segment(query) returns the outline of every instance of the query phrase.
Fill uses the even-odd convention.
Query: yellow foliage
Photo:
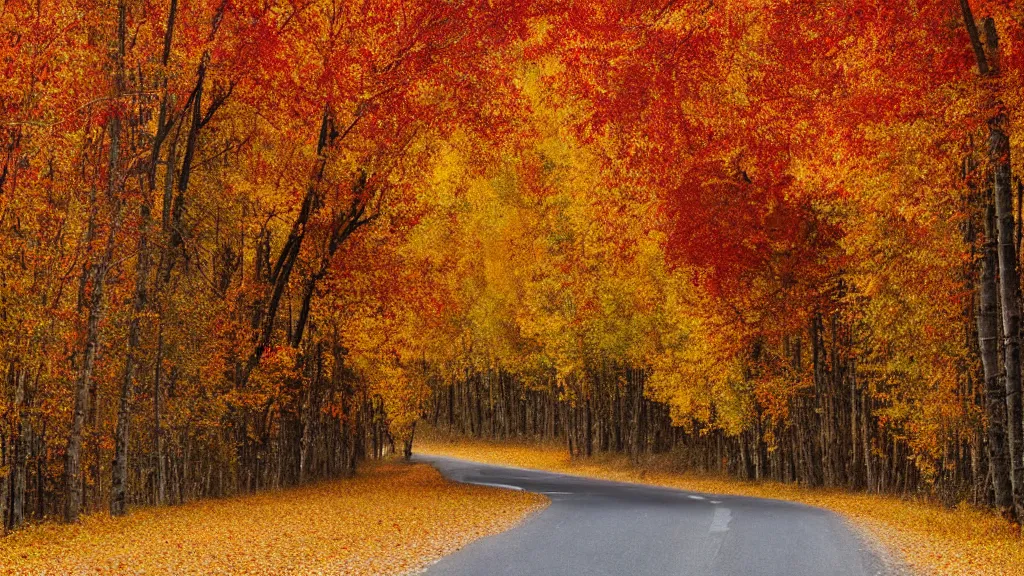
[[[366,466],[356,478],[252,496],[198,502],[171,508],[145,508],[118,519],[105,514],[89,515],[78,525],[39,524],[0,540],[0,574],[7,575],[195,575],[218,574],[257,575],[313,574],[394,575],[411,573],[480,537],[504,531],[529,514],[545,506],[546,500],[538,495],[448,482],[429,466],[388,463]]]

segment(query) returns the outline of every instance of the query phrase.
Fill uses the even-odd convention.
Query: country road
[[[452,480],[545,494],[551,501],[550,506],[507,532],[479,540],[426,569],[426,576],[892,576],[903,572],[889,567],[834,513],[799,504],[744,497],[707,495],[671,489],[605,481],[531,470],[499,467],[446,458],[417,455],[414,460],[431,464]]]

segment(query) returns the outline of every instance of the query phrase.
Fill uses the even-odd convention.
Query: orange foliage
[[[29,576],[93,574],[118,575],[132,574],[201,575],[209,574],[256,575],[310,574],[327,573],[375,576],[409,574],[473,540],[508,529],[529,514],[545,506],[546,499],[538,495],[448,482],[429,466],[390,464],[368,466],[358,477],[265,494],[189,504],[177,507],[140,509],[127,518],[113,518],[105,514],[87,515],[78,526],[36,525],[0,541],[0,574]]]

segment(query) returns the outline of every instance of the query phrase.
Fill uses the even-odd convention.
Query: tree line
[[[754,399],[750,406],[754,416],[746,427],[734,432],[717,425],[713,410],[709,420],[673,417],[671,403],[654,399],[645,390],[651,370],[609,363],[585,382],[561,387],[553,380],[542,386],[527,384],[517,375],[493,368],[453,382],[435,384],[423,414],[434,429],[451,434],[502,441],[536,441],[561,443],[573,457],[589,457],[599,453],[625,454],[637,462],[652,454],[667,454],[684,470],[732,475],[745,480],[770,480],[816,487],[836,487],[890,494],[934,493],[952,505],[965,499],[982,505],[992,499],[986,485],[990,478],[982,437],[958,439],[944,446],[941,460],[919,466],[913,446],[874,411],[884,414],[887,407],[858,385],[855,365],[845,358],[841,334],[824,331],[818,319],[803,336],[811,343],[810,353],[803,351],[799,336],[789,343],[790,370],[804,373],[814,384],[786,400],[787,417],[780,418]],[[971,402],[983,400],[977,390]]]

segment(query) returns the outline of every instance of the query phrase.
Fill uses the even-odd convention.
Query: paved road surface
[[[699,494],[670,489],[604,481],[537,471],[499,467],[433,456],[415,456],[416,461],[431,463],[449,478],[461,482],[518,488],[547,495],[552,505],[509,531],[477,541],[428,568],[425,576],[887,576],[894,574],[836,514],[804,505],[753,498]]]

